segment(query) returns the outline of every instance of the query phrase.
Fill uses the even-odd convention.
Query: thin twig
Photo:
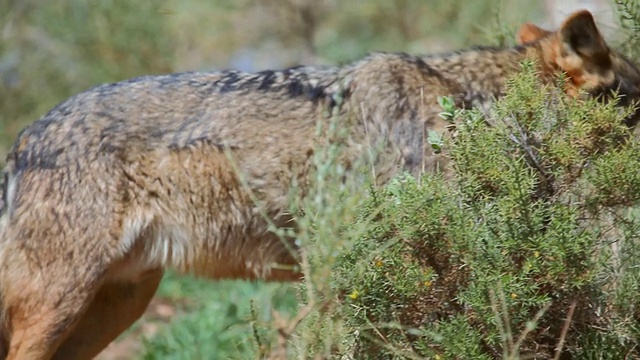
[[[570,306],[567,318],[566,317],[565,323],[562,330],[560,339],[555,353],[554,360],[559,360],[566,338],[572,319],[577,302],[576,300],[573,300]]]

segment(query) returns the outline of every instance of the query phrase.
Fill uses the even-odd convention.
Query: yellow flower
[[[510,297],[513,299],[515,299],[519,296],[517,294],[513,293],[511,293]]]
[[[424,282],[424,286],[426,287],[430,287],[432,284],[433,283],[429,280],[428,280]]]
[[[534,257],[538,258],[540,255],[539,251],[535,251],[534,253]]]
[[[381,260],[377,260],[375,264],[375,266],[379,268],[380,267],[382,267],[384,263]]]
[[[352,293],[348,295],[348,297],[354,300],[357,299],[359,294],[357,290],[353,290],[353,292]]]

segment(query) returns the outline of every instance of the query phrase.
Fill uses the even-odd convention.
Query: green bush
[[[563,354],[583,358],[614,359],[637,353],[640,325],[637,258],[639,221],[632,208],[640,199],[637,153],[640,145],[631,135],[614,103],[602,104],[594,100],[575,100],[539,84],[533,66],[524,63],[523,72],[509,82],[505,96],[486,115],[474,110],[458,115],[455,141],[445,145],[455,163],[456,178],[448,184],[436,175],[426,174],[419,180],[406,175],[379,190],[373,190],[362,210],[367,232],[355,240],[350,252],[342,256],[336,277],[344,291],[358,294],[346,300],[344,319],[357,334],[354,358],[518,358],[522,356],[553,357],[562,341]]]

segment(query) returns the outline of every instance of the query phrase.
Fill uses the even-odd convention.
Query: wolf
[[[538,63],[540,78],[551,83],[560,72],[567,75],[565,90],[572,95],[610,98],[613,91],[621,96],[621,105],[629,105],[640,98],[640,74],[634,64],[608,46],[587,10],[573,13],[557,31],[546,31],[529,24],[522,27],[516,47],[481,47],[444,54],[417,56],[400,53],[374,53],[346,65],[330,67],[301,67],[253,73],[235,71],[191,72],[144,77],[98,86],[65,100],[25,129],[18,136],[6,160],[0,197],[0,356],[9,359],[85,359],[93,357],[141,316],[167,268],[211,278],[260,279],[268,281],[297,281],[302,277],[296,267],[299,249],[293,241],[276,236],[269,226],[290,227],[293,219],[288,212],[288,192],[294,184],[304,190],[314,169],[313,156],[321,148],[337,138],[344,149],[340,160],[348,171],[375,146],[378,150],[371,158],[376,183],[383,184],[399,171],[445,171],[448,158],[425,145],[425,131],[445,132],[448,123],[439,117],[438,96],[451,96],[459,108],[483,107],[503,95],[506,80],[517,73],[523,60],[530,59]],[[333,122],[348,135],[334,138],[317,128]],[[625,121],[634,125],[639,116],[634,113]]]

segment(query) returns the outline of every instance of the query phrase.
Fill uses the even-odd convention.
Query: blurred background
[[[249,71],[286,67],[298,64],[339,64],[356,59],[371,51],[402,51],[416,54],[448,51],[471,45],[506,45],[514,43],[516,30],[524,22],[533,22],[547,28],[557,27],[568,13],[580,8],[591,9],[601,24],[606,37],[615,39],[618,28],[611,1],[602,0],[348,0],[151,0],[143,1],[109,0],[0,0],[0,159],[4,159],[7,151],[19,131],[67,97],[101,83],[117,81],[141,75],[197,70],[207,71],[234,68]],[[189,344],[206,341],[209,348],[222,353],[226,338],[235,336],[229,329],[243,319],[249,309],[248,298],[294,307],[295,301],[284,287],[229,283],[215,284],[170,276],[164,282],[145,320],[109,349],[101,359],[130,358],[144,349],[145,358],[161,358],[195,348]],[[206,316],[192,316],[191,320],[174,320],[180,309],[193,311],[206,306]],[[173,333],[164,337],[156,335],[162,319],[173,322]],[[141,346],[143,336],[152,339]],[[247,328],[241,327],[239,331],[246,337]]]

